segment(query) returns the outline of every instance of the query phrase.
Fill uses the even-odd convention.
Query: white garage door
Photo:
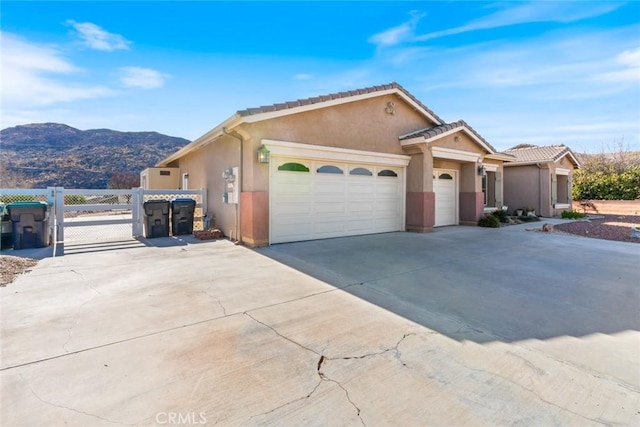
[[[385,232],[400,231],[404,229],[404,168],[396,166],[372,165],[356,163],[285,158],[273,158],[271,162],[270,210],[270,243],[278,243]]]
[[[455,225],[458,223],[457,218],[457,184],[456,180],[457,176],[456,171],[450,170],[434,170],[434,180],[435,206],[435,226],[440,226]]]

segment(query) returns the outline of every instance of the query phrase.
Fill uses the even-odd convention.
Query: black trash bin
[[[143,203],[145,219],[144,226],[145,238],[169,237],[169,202],[164,200],[151,200]]]
[[[4,249],[11,248],[13,244],[12,237],[12,225],[5,203],[0,202],[0,228],[1,232],[0,239],[0,249]]]
[[[50,236],[48,205],[44,202],[32,201],[30,202],[15,202],[7,205],[8,214],[12,223],[12,240],[14,249],[40,248],[49,246]]]
[[[172,236],[193,234],[194,215],[196,202],[192,199],[186,198],[180,198],[171,200]]]

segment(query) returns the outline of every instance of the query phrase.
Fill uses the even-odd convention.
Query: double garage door
[[[385,232],[400,231],[404,229],[404,168],[399,166],[336,161],[332,160],[311,160],[299,158],[280,158],[276,157],[271,160],[270,183],[270,243],[278,243]]]

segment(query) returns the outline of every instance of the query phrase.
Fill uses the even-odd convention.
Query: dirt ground
[[[34,259],[6,255],[2,255],[0,258],[0,287],[3,287],[12,282],[17,275],[30,271],[30,268],[36,265],[38,261]]]

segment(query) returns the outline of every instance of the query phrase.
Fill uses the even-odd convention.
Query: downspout
[[[237,245],[242,244],[242,238],[240,230],[240,203],[241,197],[243,190],[243,144],[244,140],[242,136],[236,133],[232,133],[228,132],[226,127],[223,127],[222,130],[224,134],[236,139],[239,141],[239,147],[240,151],[239,156],[240,160],[239,161],[238,184],[238,199],[236,205],[236,238],[235,244]]]

